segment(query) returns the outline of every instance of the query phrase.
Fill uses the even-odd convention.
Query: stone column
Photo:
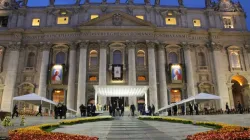
[[[128,73],[129,79],[128,84],[131,86],[136,86],[136,57],[135,59],[136,52],[135,54],[136,41],[126,41],[126,42],[128,49],[128,69],[129,75]],[[137,97],[129,97],[129,106],[133,104],[137,107]]]
[[[224,110],[225,110],[226,101],[227,102],[229,103],[229,99],[228,88],[226,84],[227,82],[225,73],[225,69],[223,59],[223,54],[222,49],[223,51],[223,46],[218,44],[216,44],[212,42],[211,45],[211,46],[213,49],[214,66],[216,79],[217,91],[218,94],[221,98],[220,102],[220,106],[218,106]]]
[[[100,46],[100,53],[99,68],[99,85],[106,85],[107,79],[107,53],[108,41],[106,40],[104,41],[98,41],[98,42]],[[99,101],[99,105],[100,103],[103,107],[106,103],[106,97],[98,96]]]
[[[157,87],[156,70],[155,49],[155,43],[151,41],[146,40],[148,41],[145,42],[147,43],[148,51],[148,64],[149,80],[149,101],[150,105],[154,104],[155,108],[155,110],[158,110],[158,102],[157,91]]]
[[[80,53],[79,64],[78,81],[78,85],[77,102],[77,114],[80,114],[80,112],[79,108],[81,104],[86,105],[86,84],[87,76],[86,78],[87,66],[87,48],[89,44],[89,43],[88,39],[87,41],[81,42],[80,45]]]
[[[228,91],[229,94],[229,98],[230,102],[228,103],[230,108],[230,109],[235,108],[234,103],[233,93],[232,90],[232,85],[235,83],[227,83]]]
[[[161,44],[163,43],[159,44],[158,49],[158,57],[159,73],[159,84],[160,84],[159,86],[160,90],[159,88],[160,94],[160,106],[163,107],[167,106],[168,104],[168,96],[167,87],[166,76],[166,72],[165,65],[166,67],[165,48],[165,44]]]
[[[6,76],[4,84],[5,85],[4,88],[2,99],[2,101],[1,110],[11,112],[12,110],[12,100],[15,93],[15,89],[16,83],[17,73],[19,58],[19,52],[21,47],[21,43],[19,42],[17,43],[10,43],[7,50],[10,51],[9,53],[8,66],[7,64]]]
[[[73,43],[71,44],[70,45],[69,62],[69,67],[68,84],[67,101],[67,107],[73,109],[75,109],[75,101],[76,91],[75,87],[76,88],[75,84],[76,80],[76,45],[78,44]]]
[[[49,61],[50,45],[51,47],[50,43],[41,43],[42,53],[42,60],[40,70],[39,82],[38,93],[39,96],[46,97],[47,89],[47,81],[48,67]]]
[[[184,53],[185,64],[187,79],[187,87],[188,97],[196,95],[195,85],[194,76],[194,72],[193,68],[194,68],[193,66],[191,54],[192,54],[191,51],[193,50],[193,46],[192,44],[188,44],[185,42],[183,42],[182,45],[183,45]]]

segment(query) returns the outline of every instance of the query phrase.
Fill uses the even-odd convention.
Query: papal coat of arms
[[[122,15],[117,13],[113,15],[113,25],[118,26],[120,26],[122,23]]]
[[[5,9],[10,8],[10,0],[0,0],[0,9]]]

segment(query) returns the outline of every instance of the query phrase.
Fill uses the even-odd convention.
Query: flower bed
[[[206,122],[199,122],[183,119],[181,119],[168,117],[152,116],[154,117],[148,116],[141,116],[137,119],[144,120],[152,120],[163,121],[179,123],[190,124],[202,126],[208,127],[206,126],[212,127],[215,129],[207,132],[203,132],[192,135],[187,136],[187,140],[249,140],[250,138],[250,128],[248,127],[243,127],[235,125],[230,125],[222,123]]]
[[[68,120],[62,121],[58,123],[50,124],[44,124],[35,126],[31,126],[23,128],[20,128],[9,132],[9,136],[11,140],[53,140],[63,139],[68,140],[68,139],[73,140],[98,140],[98,138],[96,137],[92,137],[79,135],[75,135],[60,133],[55,133],[43,131],[52,128],[56,128],[61,126],[59,125],[70,125],[87,122],[92,121],[110,120],[113,118],[109,116],[105,117],[105,116],[102,117],[96,117],[84,118]]]

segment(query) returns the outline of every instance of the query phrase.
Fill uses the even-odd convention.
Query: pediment
[[[94,19],[91,20],[86,22],[79,25],[80,27],[85,26],[139,26],[150,27],[154,27],[156,26],[147,21],[139,19],[126,13],[119,11],[114,11],[114,12],[106,14],[107,15],[102,15],[98,18]]]

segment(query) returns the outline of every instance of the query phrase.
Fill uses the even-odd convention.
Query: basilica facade
[[[232,109],[239,100],[246,107],[250,106],[250,94],[249,90],[250,72],[250,34],[247,29],[244,11],[239,3],[234,3],[229,0],[220,0],[214,3],[206,0],[206,8],[186,8],[182,0],[179,1],[179,6],[160,6],[160,0],[150,3],[146,0],[143,4],[134,4],[133,0],[123,3],[118,0],[114,3],[108,3],[104,1],[100,3],[92,3],[87,0],[82,2],[78,0],[72,5],[55,5],[54,1],[50,0],[47,7],[27,7],[28,0],[18,3],[6,0],[1,2],[0,23],[0,100],[1,110],[11,111],[13,97],[34,93],[57,102],[65,102],[69,108],[77,110],[81,104],[95,103],[95,96],[94,85],[133,85],[145,85],[149,87],[148,93],[148,102],[155,105],[156,109],[203,92],[220,96],[222,100],[215,104],[217,108],[224,108],[227,102]],[[132,98],[124,97],[123,101],[126,106],[133,104],[144,104],[145,97]],[[108,104],[113,100],[109,97],[98,97],[98,104]]]

